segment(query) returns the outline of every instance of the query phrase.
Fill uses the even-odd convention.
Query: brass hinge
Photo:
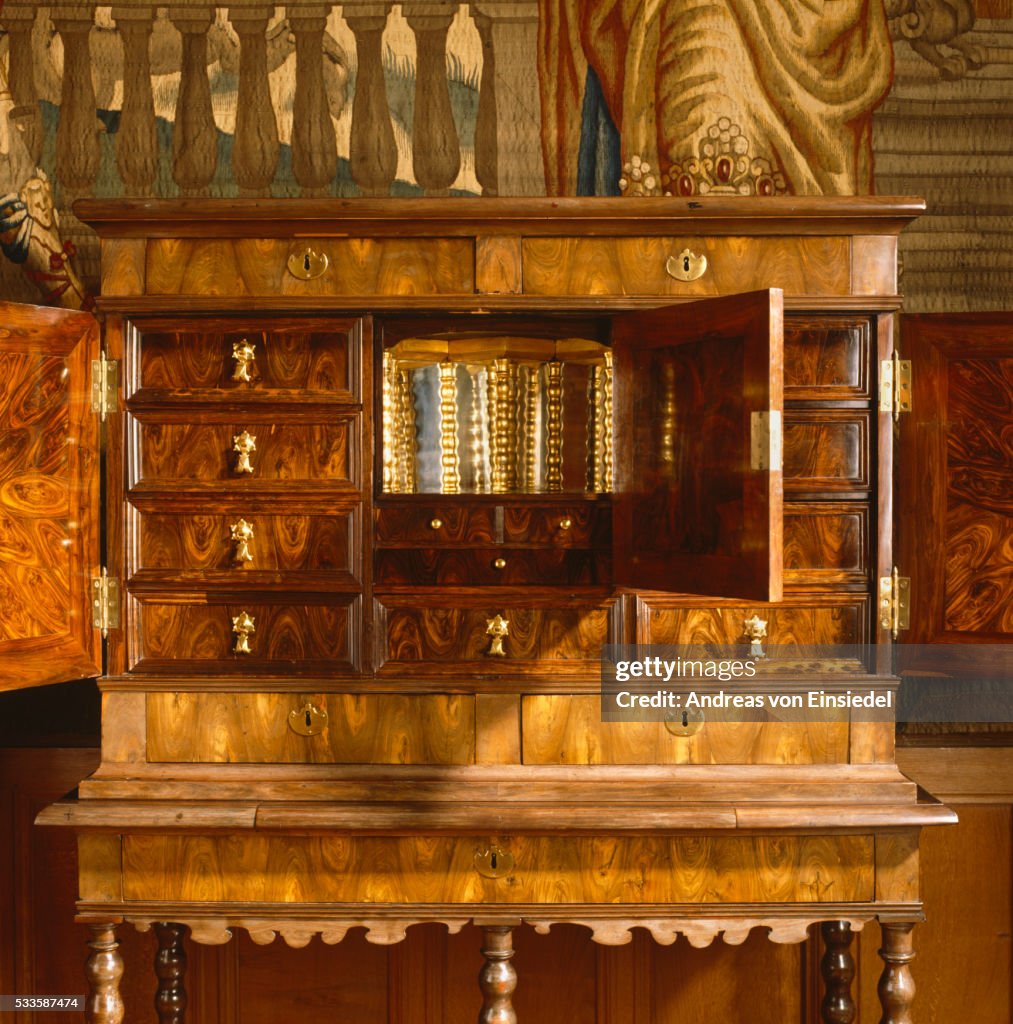
[[[118,578],[108,576],[107,571],[103,566],[101,576],[92,578],[92,593],[93,627],[101,630],[103,639],[107,637],[109,629],[120,628],[120,591]]]
[[[895,640],[898,636],[899,631],[908,629],[910,625],[910,578],[900,576],[898,569],[895,565],[891,576],[881,577],[879,581],[879,602],[881,627],[890,631]]]
[[[766,470],[777,471],[782,469],[782,423],[780,410],[751,412],[750,466],[751,470]]]
[[[879,411],[885,413],[892,413],[896,422],[902,412],[908,413],[912,411],[912,366],[910,360],[902,360],[895,349],[892,359],[881,361],[880,390],[880,398]]]
[[[118,411],[118,362],[111,360],[107,360],[103,351],[98,359],[92,361],[91,406],[91,411],[99,414],[103,422],[107,413]]]

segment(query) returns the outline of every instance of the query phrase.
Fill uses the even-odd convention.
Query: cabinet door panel
[[[0,574],[0,691],[100,675],[101,653],[97,631],[91,627],[91,577],[97,573],[99,558],[99,485],[98,416],[90,410],[91,359],[98,354],[98,326],[89,314],[0,302]]]
[[[911,629],[901,636],[907,644],[947,644],[936,653],[899,651],[904,669],[972,675],[1006,674],[1010,666],[996,664],[998,648],[955,647],[950,645],[1009,645],[1013,640],[1013,428],[1013,315],[1007,314],[905,316],[902,326],[902,355],[913,360],[912,412],[901,415],[898,460],[898,566],[911,580]]]
[[[772,290],[621,316],[614,319],[616,444],[614,518],[615,569],[619,582],[636,588],[777,601],[782,592],[782,477],[778,445],[782,396],[782,295]],[[769,442],[757,442],[766,464],[754,460],[750,444],[758,416],[771,416],[774,453]]]

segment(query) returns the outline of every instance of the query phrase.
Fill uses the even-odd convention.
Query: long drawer
[[[606,585],[611,580],[611,560],[608,554],[579,549],[543,550],[519,550],[506,547],[472,550],[377,550],[375,557],[374,581],[377,586],[405,585],[432,586],[452,585],[463,586],[475,585],[496,586],[525,584],[542,585]]]

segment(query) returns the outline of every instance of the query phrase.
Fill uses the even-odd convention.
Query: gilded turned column
[[[155,999],[155,1006],[160,1024],[184,1024],[188,999],[185,987],[185,977],[187,966],[187,959],[184,943],[186,925],[166,922],[160,922],[153,925],[159,945],[155,957],[155,971],[158,983]]]
[[[89,925],[91,936],[88,945],[90,951],[85,968],[89,991],[86,1004],[86,1020],[91,1024],[122,1024],[124,1017],[124,1006],[118,985],[125,969],[116,938],[116,923],[98,923]]]
[[[158,140],[151,78],[150,45],[152,30],[152,9],[113,6],[112,14],[123,43],[124,58],[122,111],[116,138],[116,157],[118,170],[126,195],[145,196],[150,194],[158,173]]]
[[[428,196],[447,195],[460,170],[460,143],[453,115],[447,73],[447,36],[456,12],[457,4],[404,4],[403,13],[416,38],[417,55],[413,123],[413,165],[416,180]]]
[[[879,1024],[912,1024],[911,1007],[915,992],[915,985],[909,964],[914,958],[912,934],[913,922],[881,922],[883,946],[878,952],[885,965],[878,984],[878,994],[884,1012]]]
[[[346,4],[343,8],[343,15],[356,40],[358,70],[353,102],[350,141],[350,173],[362,193],[368,196],[387,196],[396,175],[398,156],[387,96],[382,57],[382,37],[391,7],[390,3]]]
[[[512,941],[512,926],[485,926],[483,930],[483,943],[481,951],[485,961],[479,975],[480,988],[483,996],[483,1005],[478,1017],[478,1024],[516,1024],[517,1017],[512,1004],[512,995],[516,988],[517,974],[511,962],[514,952]]]
[[[63,206],[69,206],[73,200],[91,192],[97,177],[100,162],[99,123],[97,116],[95,91],[93,87],[89,35],[93,25],[94,7],[90,5],[53,7],[51,11],[53,22],[62,39],[64,50],[64,68],[61,89],[61,108],[56,140],[56,172],[63,194]]]
[[[496,73],[495,51],[491,20],[487,14],[480,13],[472,4],[471,13],[482,44],[482,66],[475,129],[475,174],[485,196],[498,196],[498,163]]]
[[[296,62],[296,83],[293,103],[292,158],[293,174],[304,196],[317,196],[327,194],[334,180],[337,169],[336,139],[325,87],[323,72],[323,43],[330,4],[288,6],[288,18],[295,40]]]
[[[205,192],[214,177],[217,166],[217,134],[214,120],[208,72],[207,34],[212,23],[213,9],[183,8],[169,8],[169,17],[182,35],[181,75],[173,131],[173,177],[184,195],[199,195]]]
[[[825,951],[821,961],[821,970],[825,991],[821,1006],[821,1021],[825,1024],[852,1024],[856,1016],[856,1007],[852,995],[852,984],[855,974],[855,963],[851,953],[852,933],[850,923],[843,921],[832,921],[821,923],[821,931],[825,946]]]
[[[272,6],[250,8],[234,7],[229,9],[229,18],[240,40],[240,52],[236,123],[232,154],[232,171],[242,194],[249,196],[268,195],[276,172],[279,156],[279,138],[276,118],[269,87],[266,31],[273,12]]]
[[[32,36],[37,7],[8,6],[0,15],[0,21],[8,34],[8,54],[9,58],[8,83],[13,101],[18,109],[18,123],[25,147],[33,164],[39,165],[43,142],[43,131],[34,71],[35,59],[32,49]],[[15,182],[11,185],[21,186],[22,182]]]

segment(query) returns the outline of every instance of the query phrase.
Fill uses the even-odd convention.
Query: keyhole
[[[491,854],[491,861],[490,863],[493,870],[497,870],[497,854],[494,850]]]
[[[303,263],[305,272],[308,272],[311,270],[311,262],[309,253],[308,252],[304,254]],[[688,267],[688,260],[687,262],[687,269]]]
[[[311,712],[308,708],[305,712],[305,723],[307,728],[313,727],[312,726]]]
[[[684,272],[688,273],[690,269],[690,264],[688,255],[683,257],[684,267]]]
[[[688,714],[685,710],[682,713],[682,727],[687,729],[688,725]]]

